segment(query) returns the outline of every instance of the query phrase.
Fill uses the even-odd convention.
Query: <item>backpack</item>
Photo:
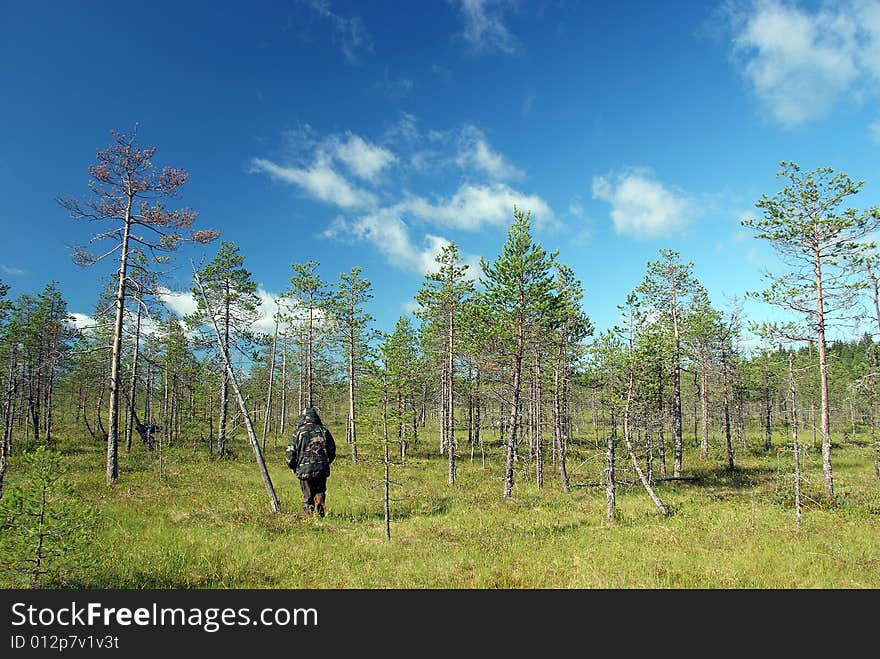
[[[298,465],[290,465],[295,471],[298,478],[304,479],[330,475],[330,462],[327,452],[325,433],[323,426],[312,426],[301,430],[298,439],[298,446],[304,446]]]

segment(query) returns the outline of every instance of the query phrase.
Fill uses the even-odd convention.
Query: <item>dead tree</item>
[[[213,328],[219,351],[225,367],[229,382],[235,393],[246,427],[248,435],[270,502],[273,511],[278,512],[281,507],[265,463],[244,398],[238,385],[236,377],[227,353],[224,349],[223,337],[217,324],[214,312],[210,305],[197,270],[192,263],[195,283],[198,287]]]

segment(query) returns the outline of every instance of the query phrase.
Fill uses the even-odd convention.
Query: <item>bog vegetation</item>
[[[12,300],[0,281],[0,582],[14,587],[880,587],[880,439],[877,434],[880,375],[880,311],[875,244],[880,211],[852,206],[862,184],[828,168],[803,172],[796,163],[782,162],[780,190],[757,201],[762,216],[744,223],[778,252],[783,269],[768,275],[765,291],[742,292],[784,309],[785,323],[745,317],[741,299],[718,305],[699,280],[699,266],[666,249],[647,265],[641,283],[621,302],[618,325],[598,333],[589,319],[590,295],[557,250],[549,252],[534,240],[529,210],[515,208],[501,253],[468,269],[453,242],[443,247],[415,297],[417,313],[402,316],[391,331],[379,332],[369,311],[382,297],[359,266],[334,278],[316,261],[294,263],[269,333],[256,331],[261,305],[254,276],[236,243],[199,224],[197,211],[170,208],[188,179],[186,170],[154,164],[156,149],[141,147],[135,134],[114,133],[111,146],[97,153],[86,198],[60,200],[72,217],[97,230],[73,256],[84,268],[112,260],[114,276],[97,287],[93,326],[74,326],[58,282]],[[315,521],[299,513],[299,489],[283,458],[293,419],[308,405],[317,406],[336,437],[339,452],[330,481],[327,518]],[[167,263],[180,248],[179,262],[192,267],[193,313],[182,319],[162,306]],[[289,555],[310,569],[290,570]]]

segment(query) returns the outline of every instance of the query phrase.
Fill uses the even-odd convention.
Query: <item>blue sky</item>
[[[139,121],[142,143],[157,145],[156,163],[185,167],[191,174],[181,202],[200,211],[199,226],[216,228],[239,245],[267,300],[287,286],[292,261],[318,260],[325,280],[360,264],[376,289],[371,311],[385,330],[408,309],[433,256],[445,240],[455,240],[470,262],[498,254],[515,203],[534,212],[537,239],[571,265],[586,288],[585,308],[601,330],[615,323],[619,305],[663,246],[680,250],[717,303],[761,286],[761,265],[774,266],[770,250],[741,229],[739,220],[761,195],[782,187],[775,177],[779,160],[795,160],[807,169],[829,165],[867,183],[853,203],[863,208],[880,202],[880,2],[619,2],[460,0],[417,2],[316,0],[258,3],[176,2],[6,2],[0,3],[0,185],[0,279],[12,285],[12,294],[39,291],[51,278],[59,281],[73,313],[91,314],[101,279],[116,269],[109,261],[83,270],[70,261],[71,246],[85,242],[97,227],[72,221],[54,200],[57,196],[84,195],[93,154],[108,143],[110,129],[126,130]],[[188,260],[212,256],[217,246],[182,248],[166,283],[170,291],[188,290]],[[168,295],[173,308],[185,309],[184,297]]]

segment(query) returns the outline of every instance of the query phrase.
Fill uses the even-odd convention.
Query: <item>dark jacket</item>
[[[328,462],[325,476],[329,475],[329,464],[334,461],[336,454],[335,442],[331,433],[322,423],[317,411],[309,406],[297,420],[297,428],[289,443],[286,455],[288,466],[296,471],[303,461],[309,441],[317,432],[323,431],[326,457]]]

